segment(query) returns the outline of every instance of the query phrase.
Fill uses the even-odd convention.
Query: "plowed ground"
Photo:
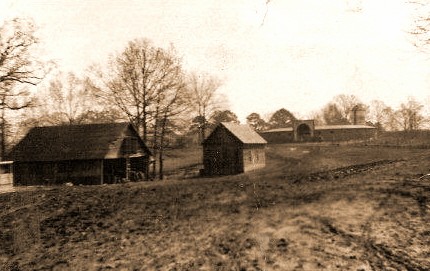
[[[430,180],[420,177],[430,172],[430,150],[338,146],[274,146],[268,147],[267,168],[252,173],[214,178],[171,179],[161,182],[135,183],[105,186],[51,187],[0,194],[0,269],[5,270],[357,270],[430,270]]]

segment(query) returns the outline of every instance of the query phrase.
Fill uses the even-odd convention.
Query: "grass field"
[[[267,150],[267,168],[252,173],[214,178],[187,178],[179,173],[183,168],[197,167],[201,155],[198,149],[187,151],[172,151],[166,160],[166,170],[171,173],[166,182],[131,183],[105,186],[53,187],[15,193],[0,194],[0,267],[4,270],[356,270],[430,270],[430,181],[420,177],[430,172],[430,150],[418,148],[319,145],[270,145]]]

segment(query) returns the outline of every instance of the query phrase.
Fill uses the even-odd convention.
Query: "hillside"
[[[215,178],[175,179],[174,174],[167,181],[101,186],[53,187],[0,195],[0,266],[4,270],[426,270],[430,269],[430,246],[429,215],[430,181],[420,177],[429,172],[430,151],[423,149],[406,149],[348,146],[271,145],[268,149],[268,167],[253,173]],[[178,159],[187,152],[176,153],[178,169],[195,164],[191,159]]]

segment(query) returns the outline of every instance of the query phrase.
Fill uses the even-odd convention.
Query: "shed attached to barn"
[[[115,183],[125,179],[132,180],[145,179],[148,173],[148,167],[151,153],[130,123],[109,123],[107,124],[93,124],[38,127],[32,128],[24,138],[14,147],[9,155],[14,162],[14,172],[13,177],[14,185],[28,185],[59,184],[69,182],[76,184],[92,184]]]
[[[224,122],[219,124],[209,136],[203,141],[203,163],[204,165],[203,174],[208,176],[221,175],[237,174],[265,167],[265,147],[267,142],[248,125],[241,125],[233,123],[226,123]]]

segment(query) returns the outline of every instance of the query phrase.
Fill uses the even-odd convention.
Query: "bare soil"
[[[394,148],[359,146],[273,145],[268,148],[267,168],[252,173],[214,178],[198,178],[176,179],[177,174],[166,181],[97,186],[59,187],[34,188],[0,195],[0,270],[357,270],[430,270],[430,179],[420,177],[430,172],[430,150],[417,148]],[[184,165],[178,164],[178,169],[194,166],[191,158]]]

